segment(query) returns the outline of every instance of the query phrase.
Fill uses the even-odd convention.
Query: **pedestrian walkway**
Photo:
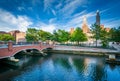
[[[120,45],[114,44],[111,45],[120,52]]]
[[[96,48],[85,47],[73,46],[56,46],[55,45],[54,50],[68,50],[79,51],[92,52],[98,52],[111,53],[119,53],[118,50],[116,50],[112,49],[114,50],[110,49]]]

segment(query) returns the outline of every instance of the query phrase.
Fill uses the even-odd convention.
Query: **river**
[[[52,54],[46,57],[36,56],[33,57],[31,56],[26,56],[22,57],[22,66],[18,67],[11,67],[10,65],[8,66],[1,64],[0,65],[0,81],[120,81],[120,65],[110,65],[105,63],[105,59],[104,57],[86,56],[77,55],[63,54]]]

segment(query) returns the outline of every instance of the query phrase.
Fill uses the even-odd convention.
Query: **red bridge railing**
[[[12,56],[13,56],[19,51],[27,49],[35,49],[42,50],[46,48],[53,47],[53,45],[49,45],[48,43],[38,42],[33,42],[31,43],[27,42],[15,43],[11,41],[10,41],[7,43],[1,44],[0,49],[0,60],[2,58],[6,58]]]

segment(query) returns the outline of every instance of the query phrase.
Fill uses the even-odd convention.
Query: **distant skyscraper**
[[[100,17],[99,10],[97,10],[96,15],[96,25],[99,25],[100,27]]]

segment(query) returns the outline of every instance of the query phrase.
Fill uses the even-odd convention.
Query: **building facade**
[[[25,39],[26,33],[24,32],[22,32],[18,30],[16,30],[8,32],[13,36],[15,37],[15,41],[18,42],[26,42],[26,37]]]
[[[90,43],[94,40],[90,37],[92,37],[92,34],[89,27],[88,28],[87,19],[85,15],[83,18],[82,28],[84,35],[85,33],[88,39],[88,43],[89,41]]]
[[[20,33],[16,33],[16,42],[26,42],[26,37],[25,39],[26,33],[24,32],[18,32]]]

